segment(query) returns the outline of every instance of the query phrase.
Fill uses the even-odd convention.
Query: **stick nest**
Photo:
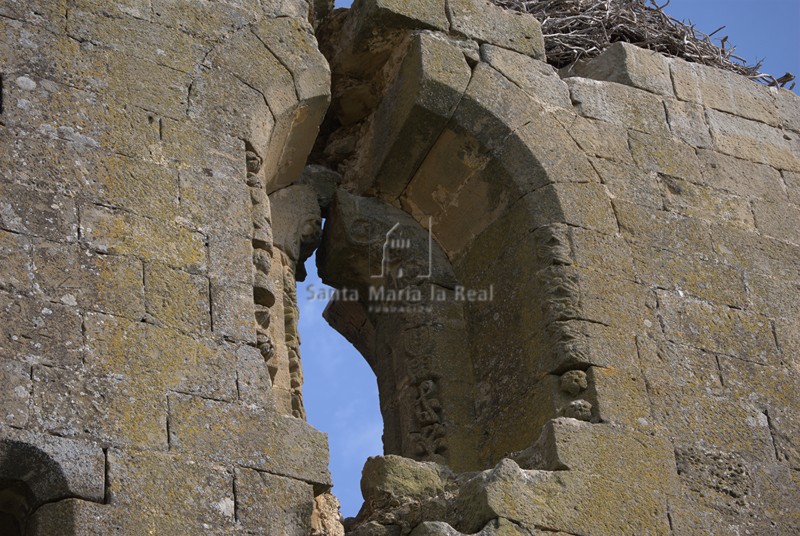
[[[591,58],[599,55],[614,42],[622,41],[673,57],[734,72],[768,85],[783,87],[794,80],[794,75],[787,73],[779,78],[760,72],[762,61],[752,66],[735,54],[735,47],[729,44],[727,35],[720,39],[718,46],[711,38],[722,30],[724,26],[707,35],[698,31],[693,24],[680,21],[667,15],[663,10],[670,2],[660,6],[653,0],[552,0],[491,0],[502,7],[535,15],[542,25],[548,62],[559,68],[570,65],[578,60]]]

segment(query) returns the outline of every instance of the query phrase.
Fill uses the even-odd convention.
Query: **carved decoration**
[[[417,422],[420,427],[420,432],[411,434],[414,445],[414,452],[417,457],[429,459],[444,455],[447,450],[445,435],[445,428],[442,422],[442,406],[438,396],[438,386],[436,380],[430,379],[420,382],[417,386],[416,414]]]
[[[578,370],[571,370],[562,375],[560,379],[560,390],[572,396],[575,396],[587,389],[588,385],[587,375],[584,371]]]
[[[542,262],[544,266],[572,265],[572,252],[567,227],[558,225],[556,226],[548,226],[538,229],[534,234],[534,240],[537,258]]]
[[[590,402],[580,399],[582,400],[576,400],[570,403],[563,411],[564,416],[588,422],[592,421],[592,410],[593,406]]]

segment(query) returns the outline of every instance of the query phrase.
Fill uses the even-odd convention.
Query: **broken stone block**
[[[443,492],[448,474],[448,469],[432,462],[420,462],[399,456],[388,455],[368,458],[363,470],[361,483],[362,493],[366,502],[374,508],[378,509],[394,505],[403,502],[417,500],[423,500]]]
[[[272,218],[273,244],[285,254],[293,268],[297,281],[303,281],[306,275],[304,263],[317,248],[321,240],[322,230],[321,210],[317,200],[317,194],[311,186],[302,184],[296,184],[277,191],[269,196]]]
[[[311,186],[317,194],[317,200],[319,205],[323,212],[323,217],[327,216],[327,209],[333,201],[337,189],[342,182],[342,178],[340,174],[323,166],[315,165],[307,165],[297,184],[303,184]]]

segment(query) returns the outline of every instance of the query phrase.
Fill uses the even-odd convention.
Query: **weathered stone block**
[[[609,197],[604,187],[599,184],[585,183],[587,184],[558,184],[546,187],[546,189],[552,188],[556,197],[560,203],[561,218],[551,220],[562,222],[571,225],[612,235],[618,231],[617,223]]]
[[[362,493],[368,503],[375,508],[384,508],[396,503],[411,500],[422,500],[426,498],[443,492],[447,475],[443,473],[444,467],[432,462],[420,462],[398,456],[389,455],[368,458],[364,467],[361,482]]]
[[[143,216],[164,220],[172,220],[178,215],[179,191],[178,173],[171,168],[116,154],[108,154],[103,151],[87,149],[81,152],[79,157],[80,181],[78,187],[82,194],[104,205],[122,208]]]
[[[214,333],[225,339],[249,343],[255,343],[256,339],[255,309],[253,295],[253,286],[239,283],[230,283],[226,281],[212,278],[210,293],[212,321]]]
[[[631,152],[635,161],[641,168],[690,181],[694,181],[700,174],[700,163],[694,149],[688,145],[668,137],[654,136],[639,132],[631,131],[630,136],[630,142]]]
[[[0,288],[10,292],[30,289],[32,277],[31,244],[28,237],[15,233],[0,230]]]
[[[623,84],[654,93],[669,96],[673,95],[673,90],[668,61],[666,57],[656,52],[640,48],[625,42],[615,42],[599,56],[593,59],[580,61],[562,70],[566,76],[574,76]]]
[[[755,162],[767,164],[779,169],[785,169],[791,171],[800,171],[800,159],[796,149],[791,144],[792,137],[779,129],[771,127],[763,123],[757,122],[714,110],[707,110],[707,117],[716,149],[723,153]]]
[[[86,357],[86,364],[98,373],[117,375],[121,386],[130,386],[131,390],[141,389],[144,397],[152,397],[162,403],[165,392],[169,390],[221,400],[235,400],[237,395],[236,388],[236,357],[231,349],[193,335],[189,336],[141,322],[133,322],[120,318],[95,314],[87,314],[85,319],[86,343],[89,351]]]
[[[204,236],[177,224],[169,222],[158,222],[130,214],[92,205],[85,205],[81,211],[81,232],[87,243],[96,250],[105,253],[137,256],[148,261],[159,261],[174,267],[192,271],[202,271],[206,269],[207,257]]]
[[[785,183],[790,201],[796,205],[800,205],[800,173],[795,172],[783,171],[782,176]]]
[[[48,26],[54,29],[63,30],[64,25],[62,20],[66,7],[66,0],[34,0],[30,1],[24,0],[9,0],[0,7],[0,14],[11,19],[20,20],[39,25]]]
[[[796,94],[792,91],[781,89],[777,92],[778,113],[781,126],[797,133],[800,132],[800,100]]]
[[[729,226],[712,226],[711,235],[714,245],[714,252],[730,264],[743,269],[749,274],[764,274],[789,280],[800,280],[800,267],[795,260],[800,254],[800,247],[796,245],[771,238],[755,232],[740,231]]]
[[[222,40],[257,19],[262,8],[257,0],[243,0],[230,4],[218,5],[212,2],[199,2],[188,5],[183,5],[170,0],[153,0],[151,7],[153,17],[158,23],[168,27],[177,29],[189,35],[214,41]]]
[[[64,140],[91,148],[106,148],[116,153],[151,160],[161,144],[159,116],[135,106],[103,106],[103,100],[109,96],[75,88],[80,85],[91,87],[91,81],[80,79],[61,83],[43,80],[35,87],[23,90],[24,95],[17,93],[10,96],[15,103],[13,107],[9,106],[6,124],[25,130],[34,130],[44,137],[56,140]],[[96,66],[80,65],[77,72],[82,74]],[[53,67],[57,72],[62,67]]]
[[[83,340],[80,315],[73,308],[36,299],[0,292],[0,355],[32,363],[42,363],[50,365],[64,366],[81,362]]]
[[[774,363],[777,358],[777,352],[770,322],[762,316],[728,307],[715,305],[671,293],[660,291],[659,296],[659,309],[667,338],[673,341],[688,344],[698,348],[739,358],[745,360],[763,364]]]
[[[145,267],[144,275],[145,287],[145,302],[147,313],[151,315],[158,324],[189,332],[201,333],[210,329],[211,325],[211,315],[209,285],[208,279],[204,276],[193,275],[179,270],[172,269],[160,263],[148,263]]]
[[[633,255],[636,271],[641,282],[653,287],[685,292],[692,296],[720,304],[744,309],[749,302],[745,284],[739,271],[727,265],[716,262],[708,262],[688,252],[682,254],[667,250],[635,247]]]
[[[569,90],[553,67],[541,61],[536,60],[527,55],[489,44],[483,44],[480,49],[481,59],[517,85],[527,94],[538,101],[548,105],[571,109]]]
[[[131,62],[136,58],[149,61],[179,71],[190,73],[194,72],[193,66],[200,64],[210,47],[201,40],[194,38],[178,29],[151,23],[151,5],[145,0],[127,0],[123,2],[111,2],[100,0],[76,0],[68,18],[66,31],[73,38],[85,41],[91,41],[94,45],[131,56],[126,60],[120,58],[116,60]]]
[[[202,454],[221,461],[231,462],[269,472],[276,472],[324,487],[330,486],[330,475],[327,468],[328,458],[326,437],[303,421],[290,417],[280,416],[259,408],[177,395],[170,397],[170,443],[173,449],[179,452]]]
[[[40,191],[23,185],[7,184],[0,183],[0,228],[9,231],[25,235],[36,236],[55,241],[77,241],[77,218],[74,200],[64,196]]]
[[[0,394],[0,416],[5,424],[16,427],[25,427],[28,421],[32,386],[30,365],[17,361],[2,359],[0,363],[0,385],[4,386]]]
[[[558,109],[555,113],[555,117],[579,146],[587,155],[599,157],[612,162],[627,163],[632,163],[628,141],[628,133],[627,129],[619,125],[597,120],[585,118],[572,112],[562,112]]]
[[[305,536],[310,533],[311,519],[314,506],[314,491],[312,486],[305,482],[250,469],[236,469],[235,478],[237,505],[237,520],[248,533],[268,535],[279,534],[287,536]]]
[[[707,150],[699,150],[698,155],[701,165],[701,175],[687,179],[693,182],[700,182],[712,188],[732,193],[750,199],[763,199],[768,201],[779,202],[785,201],[787,197],[786,191],[779,172],[773,168],[713,151]]]
[[[177,121],[170,118],[160,118],[160,121],[155,121],[158,131],[158,145],[153,146],[152,150],[157,161],[166,163],[181,170],[189,170],[211,176],[228,178],[233,177],[246,178],[245,142],[234,135],[223,130],[210,130],[192,120]],[[269,126],[270,122],[265,120],[264,125]],[[208,150],[211,146],[215,150]],[[209,127],[214,127],[213,122]]]
[[[262,407],[269,407],[274,406],[270,393],[272,384],[266,361],[258,349],[251,346],[243,345],[236,350],[237,360],[237,388],[240,401],[245,404],[252,404]]]
[[[628,240],[641,243],[657,249],[666,249],[681,254],[689,251],[702,255],[709,255],[713,254],[710,225],[701,220],[666,211],[643,207],[620,200],[614,200],[614,206],[622,233]]]
[[[176,534],[187,530],[203,533],[206,527],[215,527],[218,532],[233,527],[235,522],[235,502],[233,478],[230,469],[202,460],[189,459],[173,453],[153,453],[114,449],[108,449],[108,491],[110,502],[125,511],[127,530],[136,533],[147,533],[156,525],[161,530]]]
[[[326,59],[319,50],[312,28],[303,19],[280,17],[278,18],[265,18],[253,26],[253,33],[291,74],[299,104],[293,115],[290,132],[281,153],[278,165],[278,174],[267,187],[270,192],[296,181],[300,176],[306,161],[319,133],[319,129],[330,102],[330,70]],[[280,123],[279,114],[273,110],[276,116],[276,122]],[[278,144],[280,140],[273,140],[271,144]],[[266,162],[271,155],[265,155]],[[273,106],[268,98],[268,105]]]
[[[592,158],[591,162],[612,200],[617,200],[635,204],[641,207],[649,207],[655,210],[662,210],[664,204],[657,172],[624,163],[598,158]]]
[[[72,530],[77,526],[85,536],[106,536],[110,534],[119,535],[124,534],[125,529],[119,518],[114,516],[115,511],[112,506],[78,499],[65,499],[60,501],[43,505],[30,518],[27,529],[30,536],[46,536],[66,532]]]
[[[124,256],[99,254],[76,245],[69,245],[39,240],[34,243],[32,258],[33,266],[33,281],[39,290],[50,299],[66,305],[118,315],[138,320],[145,315],[143,272],[142,264],[138,259]]]
[[[224,282],[237,282],[252,287],[253,279],[253,250],[252,241],[248,235],[241,236],[230,233],[212,231],[208,238],[209,250],[209,276]]]
[[[587,377],[589,388],[585,396],[594,402],[593,410],[600,422],[624,424],[633,427],[640,427],[643,420],[650,418],[650,405],[646,388],[645,379],[640,371],[636,369],[628,369],[596,367],[591,367],[587,373]]]
[[[753,202],[753,211],[757,228],[762,234],[800,245],[800,207],[786,202],[773,202],[757,200]]]
[[[796,299],[800,292],[800,281],[758,274],[748,278],[748,286],[751,304],[759,311],[770,317],[778,319],[785,319],[789,321],[800,319],[800,302]],[[784,357],[790,357],[792,353],[789,349],[783,349]]]
[[[746,229],[753,229],[755,224],[751,207],[748,199],[728,194],[687,181],[668,176],[661,176],[661,182],[665,209],[700,219],[718,222]]]
[[[163,394],[154,393],[154,389],[119,373],[105,374],[79,366],[74,366],[67,369],[42,366],[33,366],[33,415],[38,427],[52,434],[70,438],[83,437],[119,445],[130,445],[140,448],[167,449],[167,409]]]
[[[208,129],[228,134],[249,142],[261,159],[269,152],[269,144],[275,125],[275,120],[262,94],[226,70],[215,68],[201,70],[193,83],[189,92],[188,116],[205,125]]]
[[[304,263],[310,254],[318,246],[322,231],[321,227],[322,221],[316,193],[310,185],[297,184],[277,191],[269,196],[269,204],[271,212],[273,243],[293,264]],[[298,270],[298,278],[301,280],[305,277],[299,277],[304,271]]]
[[[676,96],[681,100],[695,102],[711,108],[775,126],[779,125],[778,120],[775,92],[765,87],[736,74],[716,68],[676,59],[669,60]]]
[[[569,78],[565,80],[570,89],[571,99],[578,112],[585,117],[611,122],[630,129],[647,132],[665,137],[669,136],[669,130],[663,104],[661,98],[651,93],[617,83],[597,81],[583,78]]]
[[[354,170],[362,183],[373,182],[386,199],[393,199],[400,195],[428,154],[433,143],[439,136],[458,105],[470,81],[471,71],[460,49],[444,39],[433,34],[422,33],[414,36],[396,77],[391,83],[383,100],[371,120],[371,128],[373,135],[365,152],[366,168]]]
[[[451,25],[450,30],[482,43],[487,43],[517,51],[537,59],[544,60],[545,56],[544,42],[539,21],[531,15],[503,9],[485,0],[449,0],[446,4]]]
[[[89,12],[101,12],[110,18],[117,19],[128,17],[144,21],[151,21],[153,13],[151,4],[149,0],[74,0],[75,6]]]
[[[756,418],[749,420],[747,424],[751,427],[767,428],[769,435],[766,441],[765,455],[758,461],[771,462],[787,462],[793,468],[800,466],[800,445],[798,441],[800,429],[800,420],[797,415],[800,403],[794,393],[793,387],[796,383],[796,375],[790,367],[765,366],[720,356],[719,361],[720,371],[731,394],[731,398],[751,401],[758,411]]]
[[[674,482],[668,461],[652,464],[635,463],[639,458],[669,460],[671,450],[666,442],[644,434],[618,429],[605,425],[593,425],[566,418],[551,421],[555,429],[551,431],[558,458],[569,471],[523,471],[515,462],[505,459],[493,469],[482,473],[463,485],[456,503],[459,530],[470,533],[480,530],[489,520],[501,517],[533,530],[538,527],[558,528],[567,533],[595,532],[613,534],[656,526],[659,533],[669,531],[666,513],[667,490]],[[660,491],[643,494],[641,488],[628,483],[639,482],[651,479],[663,483]],[[609,475],[627,475],[622,479],[586,478],[586,473]],[[621,516],[614,507],[615,514],[609,514],[609,501],[617,502],[627,515]],[[639,523],[641,528],[631,527],[631,523]]]
[[[412,2],[405,0],[367,0],[360,3],[359,23],[361,27],[357,32],[357,39],[361,40],[372,34],[376,34],[386,27],[394,28],[421,29],[428,29],[446,31],[450,28],[445,9],[445,3],[441,0],[416,0]]]
[[[19,479],[26,482],[37,501],[47,502],[71,496],[91,501],[103,502],[105,492],[105,455],[100,445],[43,434],[0,426],[0,465],[2,465],[4,478],[11,480]]]
[[[612,236],[594,231],[576,227],[569,230],[575,267],[593,270],[598,270],[610,275],[634,281],[634,274],[633,255],[629,244],[617,235]]]
[[[214,229],[222,228],[242,236],[249,236],[253,232],[252,214],[252,204],[248,188],[242,175],[231,175],[211,169],[200,171],[180,171],[181,212],[205,232],[210,232]]]
[[[694,147],[703,148],[708,148],[712,147],[713,143],[705,117],[705,109],[700,105],[690,102],[686,102],[674,99],[665,99],[667,118],[670,130],[673,136],[686,143]]]

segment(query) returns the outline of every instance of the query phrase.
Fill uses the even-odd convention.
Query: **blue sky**
[[[298,285],[298,299],[301,311],[300,319],[301,347],[305,377],[304,396],[309,422],[329,435],[334,492],[342,502],[342,511],[345,516],[354,516],[361,506],[360,481],[361,470],[367,456],[382,454],[382,421],[380,416],[376,381],[372,371],[355,349],[327,325],[321,315],[326,302],[308,299],[308,288],[319,289],[324,287],[317,276],[313,257],[306,263],[309,273],[307,281]],[[723,25],[728,26],[716,36],[728,35],[730,42],[737,46],[737,54],[753,62],[766,58],[762,70],[778,77],[789,71],[800,76],[800,0],[673,0],[665,11],[675,18],[692,20],[699,30],[709,33]],[[337,7],[348,7],[350,2],[337,1]]]

